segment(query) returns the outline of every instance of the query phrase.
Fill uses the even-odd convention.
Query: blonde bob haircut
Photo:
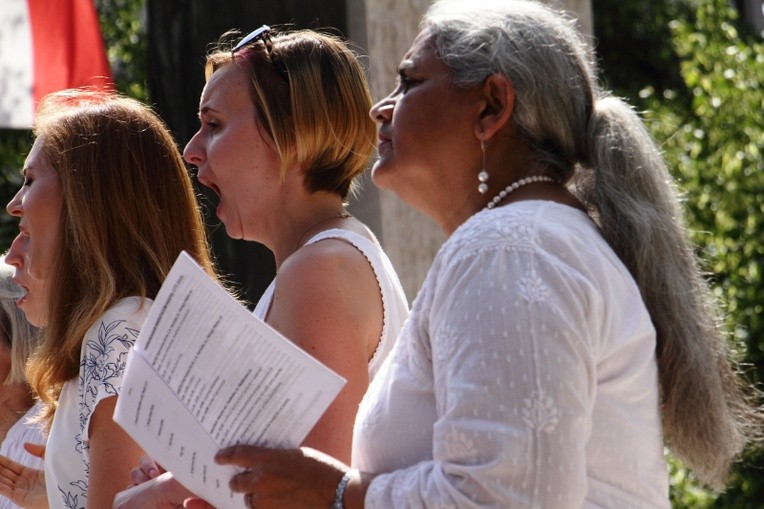
[[[34,134],[42,143],[42,152],[60,179],[62,198],[56,255],[48,276],[47,323],[40,330],[40,345],[28,362],[27,375],[31,386],[46,405],[41,418],[50,425],[63,384],[78,376],[81,346],[86,332],[116,301],[131,296],[154,298],[179,253],[184,249],[213,277],[214,271],[201,213],[190,178],[175,141],[160,118],[138,101],[112,93],[88,90],[69,90],[46,96],[41,103],[35,121]]]
[[[376,126],[369,116],[371,98],[366,78],[357,56],[344,42],[334,36],[309,30],[300,30],[271,35],[258,40],[235,53],[221,49],[225,43],[207,57],[205,73],[208,80],[216,70],[232,63],[244,66],[251,76],[250,92],[261,124],[273,142],[280,158],[282,178],[287,164],[294,163],[303,169],[305,186],[311,192],[324,191],[337,194],[344,199],[353,189],[353,181],[365,168],[374,149]]]

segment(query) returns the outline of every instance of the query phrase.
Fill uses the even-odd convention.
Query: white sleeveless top
[[[374,378],[384,360],[391,350],[408,315],[408,302],[397,275],[390,261],[378,243],[354,232],[344,229],[331,229],[319,233],[308,240],[305,245],[312,244],[328,238],[340,239],[349,243],[361,252],[367,259],[372,268],[380,288],[383,306],[383,328],[378,346],[368,365],[370,381]],[[275,289],[275,279],[267,288],[254,309],[253,314],[264,321],[271,305]]]

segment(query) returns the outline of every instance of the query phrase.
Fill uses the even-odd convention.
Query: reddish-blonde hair
[[[81,345],[86,332],[104,312],[118,300],[128,296],[155,297],[166,275],[180,252],[185,249],[214,277],[214,271],[202,217],[189,176],[176,144],[163,122],[148,108],[138,101],[109,92],[89,90],[69,90],[47,96],[40,104],[34,127],[34,135],[42,138],[43,152],[60,179],[63,202],[59,224],[59,244],[48,282],[48,320],[41,332],[41,344],[28,363],[27,374],[31,386],[48,407],[42,418],[50,424],[63,383],[78,376]]]

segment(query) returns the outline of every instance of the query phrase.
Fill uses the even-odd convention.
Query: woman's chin
[[[243,231],[240,225],[233,225],[226,221],[221,219],[221,223],[222,222],[226,231],[227,236],[232,239],[237,240],[245,240],[243,236]]]
[[[27,320],[32,326],[39,328],[46,326],[46,321],[44,318],[44,314],[38,310],[36,310],[34,306],[30,305],[25,296],[17,302],[18,308],[24,313]]]
[[[376,187],[381,189],[392,190],[390,183],[390,170],[389,166],[385,164],[383,160],[380,159],[375,162],[371,170],[372,181]]]

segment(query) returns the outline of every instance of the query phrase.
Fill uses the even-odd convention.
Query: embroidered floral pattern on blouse
[[[524,251],[533,250],[535,229],[534,224],[534,211],[523,208],[508,208],[498,211],[490,211],[486,214],[502,214],[502,221],[498,223],[492,220],[482,212],[475,215],[459,227],[458,235],[454,234],[450,239],[446,241],[433,264],[434,269],[438,261],[450,265],[462,259],[472,257],[476,253],[481,252],[510,249],[516,251]]]
[[[514,243],[521,242],[526,242],[530,240],[533,230],[532,224],[528,221],[524,215],[516,214],[508,221],[499,224],[497,230],[505,239]]]
[[[78,509],[84,506],[87,498],[89,470],[89,460],[86,453],[89,447],[88,441],[83,439],[85,429],[96,406],[101,399],[118,394],[125,368],[128,354],[139,334],[139,330],[125,326],[120,327],[126,320],[116,320],[109,322],[101,322],[97,332],[97,337],[86,342],[80,365],[79,388],[79,420],[80,432],[74,438],[76,451],[81,454],[86,478],[70,483],[70,490],[58,486],[64,504],[67,509]]]
[[[440,445],[443,447],[446,457],[450,460],[465,464],[473,464],[477,460],[478,452],[473,440],[465,433],[452,430],[445,435],[444,439]]]
[[[433,339],[426,331],[420,330],[419,334],[424,334],[427,340],[419,341],[414,341],[410,340],[411,334],[401,334],[401,339],[406,338],[400,347],[395,348],[400,352],[401,364],[408,367],[412,375],[419,379],[424,386],[431,386],[432,382],[432,355],[433,355],[431,342]],[[421,323],[418,319],[411,322],[411,326],[419,327],[421,330]],[[410,326],[408,321],[404,326],[405,329]]]
[[[455,352],[459,339],[459,335],[455,329],[449,325],[445,325],[438,330],[435,336],[435,341],[433,345],[433,359],[436,369],[441,371],[439,374],[437,370],[435,376],[442,374],[442,370],[447,367]]]
[[[523,299],[529,304],[544,302],[550,294],[550,290],[544,282],[534,270],[529,274],[519,280],[519,292]]]
[[[418,480],[417,476],[411,477],[407,477],[396,472],[391,474],[393,480],[391,488],[391,497],[393,501],[392,507],[411,507],[410,494],[419,491]],[[442,500],[437,505],[438,509],[457,509],[456,505]],[[375,483],[371,483],[368,489],[376,491]],[[381,483],[377,484],[383,491],[386,487]]]
[[[59,487],[59,490],[61,494],[64,505],[67,509],[80,509],[78,502],[78,496],[71,493],[68,493]],[[78,491],[80,491],[82,487],[77,486]],[[85,486],[85,493],[87,490],[87,486]],[[74,485],[75,483],[71,483]]]
[[[529,398],[524,398],[524,406],[521,410],[522,420],[528,427],[536,431],[541,431],[547,433],[552,433],[558,424],[558,412],[552,398],[548,397],[541,391],[534,391]]]

